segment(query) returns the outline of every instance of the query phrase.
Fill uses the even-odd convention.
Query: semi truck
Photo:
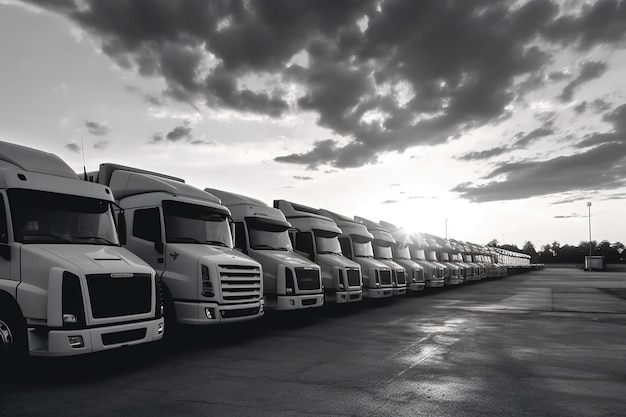
[[[289,231],[290,238],[296,252],[310,259],[321,267],[325,298],[325,302],[340,303],[347,303],[362,301],[362,281],[360,265],[343,255],[338,237],[342,232],[333,220],[325,216],[317,214],[316,209],[289,201],[288,200],[274,200],[273,207],[281,210],[292,227]]]
[[[367,298],[384,298],[393,296],[393,284],[391,274],[391,269],[385,264],[378,260],[374,259],[374,254],[372,244],[373,236],[363,224],[347,217],[324,209],[319,209],[317,213],[330,218],[334,221],[341,230],[341,234],[339,237],[342,253],[357,263],[361,266],[363,285],[363,296]]]
[[[125,227],[123,219],[116,224],[113,209],[115,202],[111,191],[107,186],[82,181],[66,163],[54,154],[5,142],[0,142],[0,355],[3,365],[11,365],[11,359],[26,356],[72,356],[160,340],[164,333],[164,322],[158,282],[154,270],[144,261],[120,245],[116,225],[122,233]]]
[[[280,210],[269,206],[258,199],[218,189],[208,188],[204,190],[217,196],[232,212],[235,234],[235,247],[259,262],[263,265],[264,296],[267,309],[277,310],[298,310],[321,307],[324,302],[321,268],[311,260],[294,252],[288,232],[292,227]]]
[[[412,260],[410,248],[412,241],[409,234],[405,231],[390,223],[384,221],[380,221],[380,225],[390,233],[396,242],[392,246],[392,253],[393,259],[408,271],[407,281],[408,283],[408,290],[413,292],[425,290],[427,276],[431,280],[436,280],[436,270],[430,266],[425,267]]]
[[[425,268],[431,268],[434,272],[434,278],[426,279],[426,287],[434,287],[432,288],[443,287],[445,284],[445,276],[447,267],[437,262],[436,255],[430,251],[426,253],[428,245],[424,237],[419,233],[411,233],[411,240],[412,242],[410,246],[411,255],[411,259]]]
[[[448,267],[450,272],[446,284],[453,285],[457,285],[462,284],[465,280],[466,269],[464,264],[461,264],[452,259],[453,250],[448,241],[438,236],[429,234],[425,234],[430,245],[436,249],[438,261]]]
[[[390,233],[378,223],[355,215],[354,220],[364,224],[373,237],[372,244],[374,254],[374,258],[379,260],[387,265],[391,269],[392,275],[392,282],[394,291],[394,295],[402,295],[406,294],[407,280],[407,270],[401,265],[393,259],[393,253],[392,246],[396,245],[396,241]],[[409,270],[412,276],[412,271]]]
[[[194,325],[208,325],[242,321],[259,318],[264,314],[262,267],[258,262],[234,249],[230,225],[230,211],[214,196],[198,188],[188,184],[182,179],[163,174],[111,163],[102,163],[98,172],[88,174],[91,181],[107,185],[111,190],[120,207],[125,211],[128,224],[124,246],[141,258],[155,269],[162,283],[166,323],[173,330],[177,324]]]

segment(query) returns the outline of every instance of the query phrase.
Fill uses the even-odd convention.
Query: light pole
[[[592,256],[591,229],[591,218],[590,209],[592,204],[591,202],[587,202],[588,211],[588,215],[589,235],[589,254],[590,258]],[[590,264],[591,263],[591,259],[589,259]]]

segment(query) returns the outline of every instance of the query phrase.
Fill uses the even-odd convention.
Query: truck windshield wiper
[[[105,238],[99,236],[81,235],[72,235],[71,238],[75,240],[93,240],[101,242],[104,242],[111,245],[117,245]]]
[[[49,240],[53,241],[70,242],[70,240],[66,238],[63,237],[63,236],[52,233],[28,233],[23,235],[24,240],[36,240],[36,238],[47,238],[46,241],[50,241]]]
[[[355,255],[355,257],[362,258],[375,258],[371,255]]]
[[[171,243],[197,243],[201,244],[206,242],[203,242],[194,238],[181,236],[176,236],[172,237],[168,237],[167,241]]]
[[[227,244],[221,241],[212,240],[208,240],[201,243],[212,245],[213,245],[225,247],[230,247]]]
[[[333,254],[343,256],[343,254],[339,252],[331,251],[318,251],[318,254]]]
[[[259,244],[257,245],[253,245],[252,244],[251,249],[268,250],[277,250],[277,248],[275,248],[269,245],[263,244]]]

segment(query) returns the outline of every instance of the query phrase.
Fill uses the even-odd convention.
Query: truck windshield
[[[166,242],[171,243],[198,243],[214,245],[232,248],[233,244],[229,226],[227,218],[228,212],[219,208],[210,207],[196,204],[185,203],[178,201],[167,201],[163,201],[166,236]]]
[[[111,201],[85,197],[33,190],[17,189],[12,189],[7,192],[12,215],[12,223],[15,241],[23,243],[70,244],[118,245],[118,239],[111,208]]]
[[[318,254],[342,254],[342,252],[338,237],[337,236],[329,237],[323,237],[316,234],[315,236],[316,248]]]
[[[386,246],[377,245],[373,246],[374,256],[379,259],[392,259],[392,250],[390,246]]]
[[[434,250],[430,250],[426,252],[426,259],[430,261],[437,261],[437,258],[436,253]]]
[[[410,259],[410,251],[408,246],[398,246],[396,250],[398,259]]]
[[[246,218],[250,243],[250,248],[260,250],[275,250],[292,251],[293,249],[287,230],[289,227],[289,223],[283,223],[279,221],[270,219],[250,218]]]
[[[353,246],[354,256],[357,257],[373,257],[373,251],[372,247],[371,242],[364,242],[366,243],[357,242],[353,241]]]
[[[444,252],[443,251],[441,257],[442,261],[447,262],[451,261],[450,260],[448,253]]]
[[[425,254],[423,249],[420,249],[412,248],[413,257],[411,258],[421,260],[426,260]]]

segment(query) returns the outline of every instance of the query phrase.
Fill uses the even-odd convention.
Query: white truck
[[[316,209],[284,200],[274,200],[273,207],[281,210],[292,227],[289,231],[289,235],[296,252],[310,259],[321,267],[325,298],[325,302],[342,303],[358,302],[362,300],[362,285],[361,268],[359,264],[345,257],[342,253],[338,237],[342,232],[332,219],[318,214]]]
[[[235,246],[242,252],[252,257],[263,265],[264,279],[264,295],[267,308],[277,310],[299,310],[324,306],[324,298],[321,269],[318,265],[294,251],[288,233],[291,225],[280,210],[269,206],[260,200],[234,193],[210,188],[204,190],[219,197],[232,213],[235,231]]]
[[[393,296],[393,284],[391,276],[391,269],[385,264],[378,260],[374,259],[374,254],[372,244],[373,236],[363,224],[347,217],[324,209],[319,209],[316,213],[330,218],[335,222],[342,232],[339,237],[342,253],[350,259],[358,263],[361,267],[363,283],[363,296],[367,298],[384,298]]]
[[[392,280],[394,295],[402,295],[406,294],[407,282],[407,270],[401,265],[393,259],[393,253],[392,246],[396,245],[396,241],[390,233],[378,223],[355,215],[354,220],[364,224],[373,237],[372,244],[375,259],[379,260],[385,264],[391,269],[392,275]]]
[[[53,154],[0,141],[0,357],[3,364],[10,365],[10,359],[27,353],[33,356],[70,356],[155,341],[163,338],[164,324],[160,292],[154,270],[137,256],[120,246],[113,211],[114,201],[111,190],[105,186],[82,181],[66,163]],[[117,225],[122,231],[125,227],[123,221]]]
[[[392,246],[392,255],[394,260],[408,271],[408,275],[407,279],[408,285],[408,290],[413,292],[425,290],[426,282],[426,270],[431,275],[430,279],[436,279],[435,269],[430,267],[426,268],[411,259],[410,245],[412,244],[412,240],[407,232],[390,223],[384,221],[380,221],[380,225],[389,232],[396,242]]]
[[[418,233],[414,233],[410,235],[411,241],[410,245],[411,259],[425,268],[428,268],[433,272],[426,277],[426,287],[436,288],[445,286],[445,272],[447,267],[437,262],[435,253],[429,251],[428,256],[426,253],[428,246],[424,237]]]
[[[125,246],[153,267],[161,279],[167,324],[208,325],[256,319],[264,315],[262,269],[258,262],[234,249],[230,225],[230,212],[216,197],[177,178],[157,173],[115,164],[107,163],[100,165],[97,175],[89,174],[91,180],[108,186],[121,207],[125,210],[128,223]]]

